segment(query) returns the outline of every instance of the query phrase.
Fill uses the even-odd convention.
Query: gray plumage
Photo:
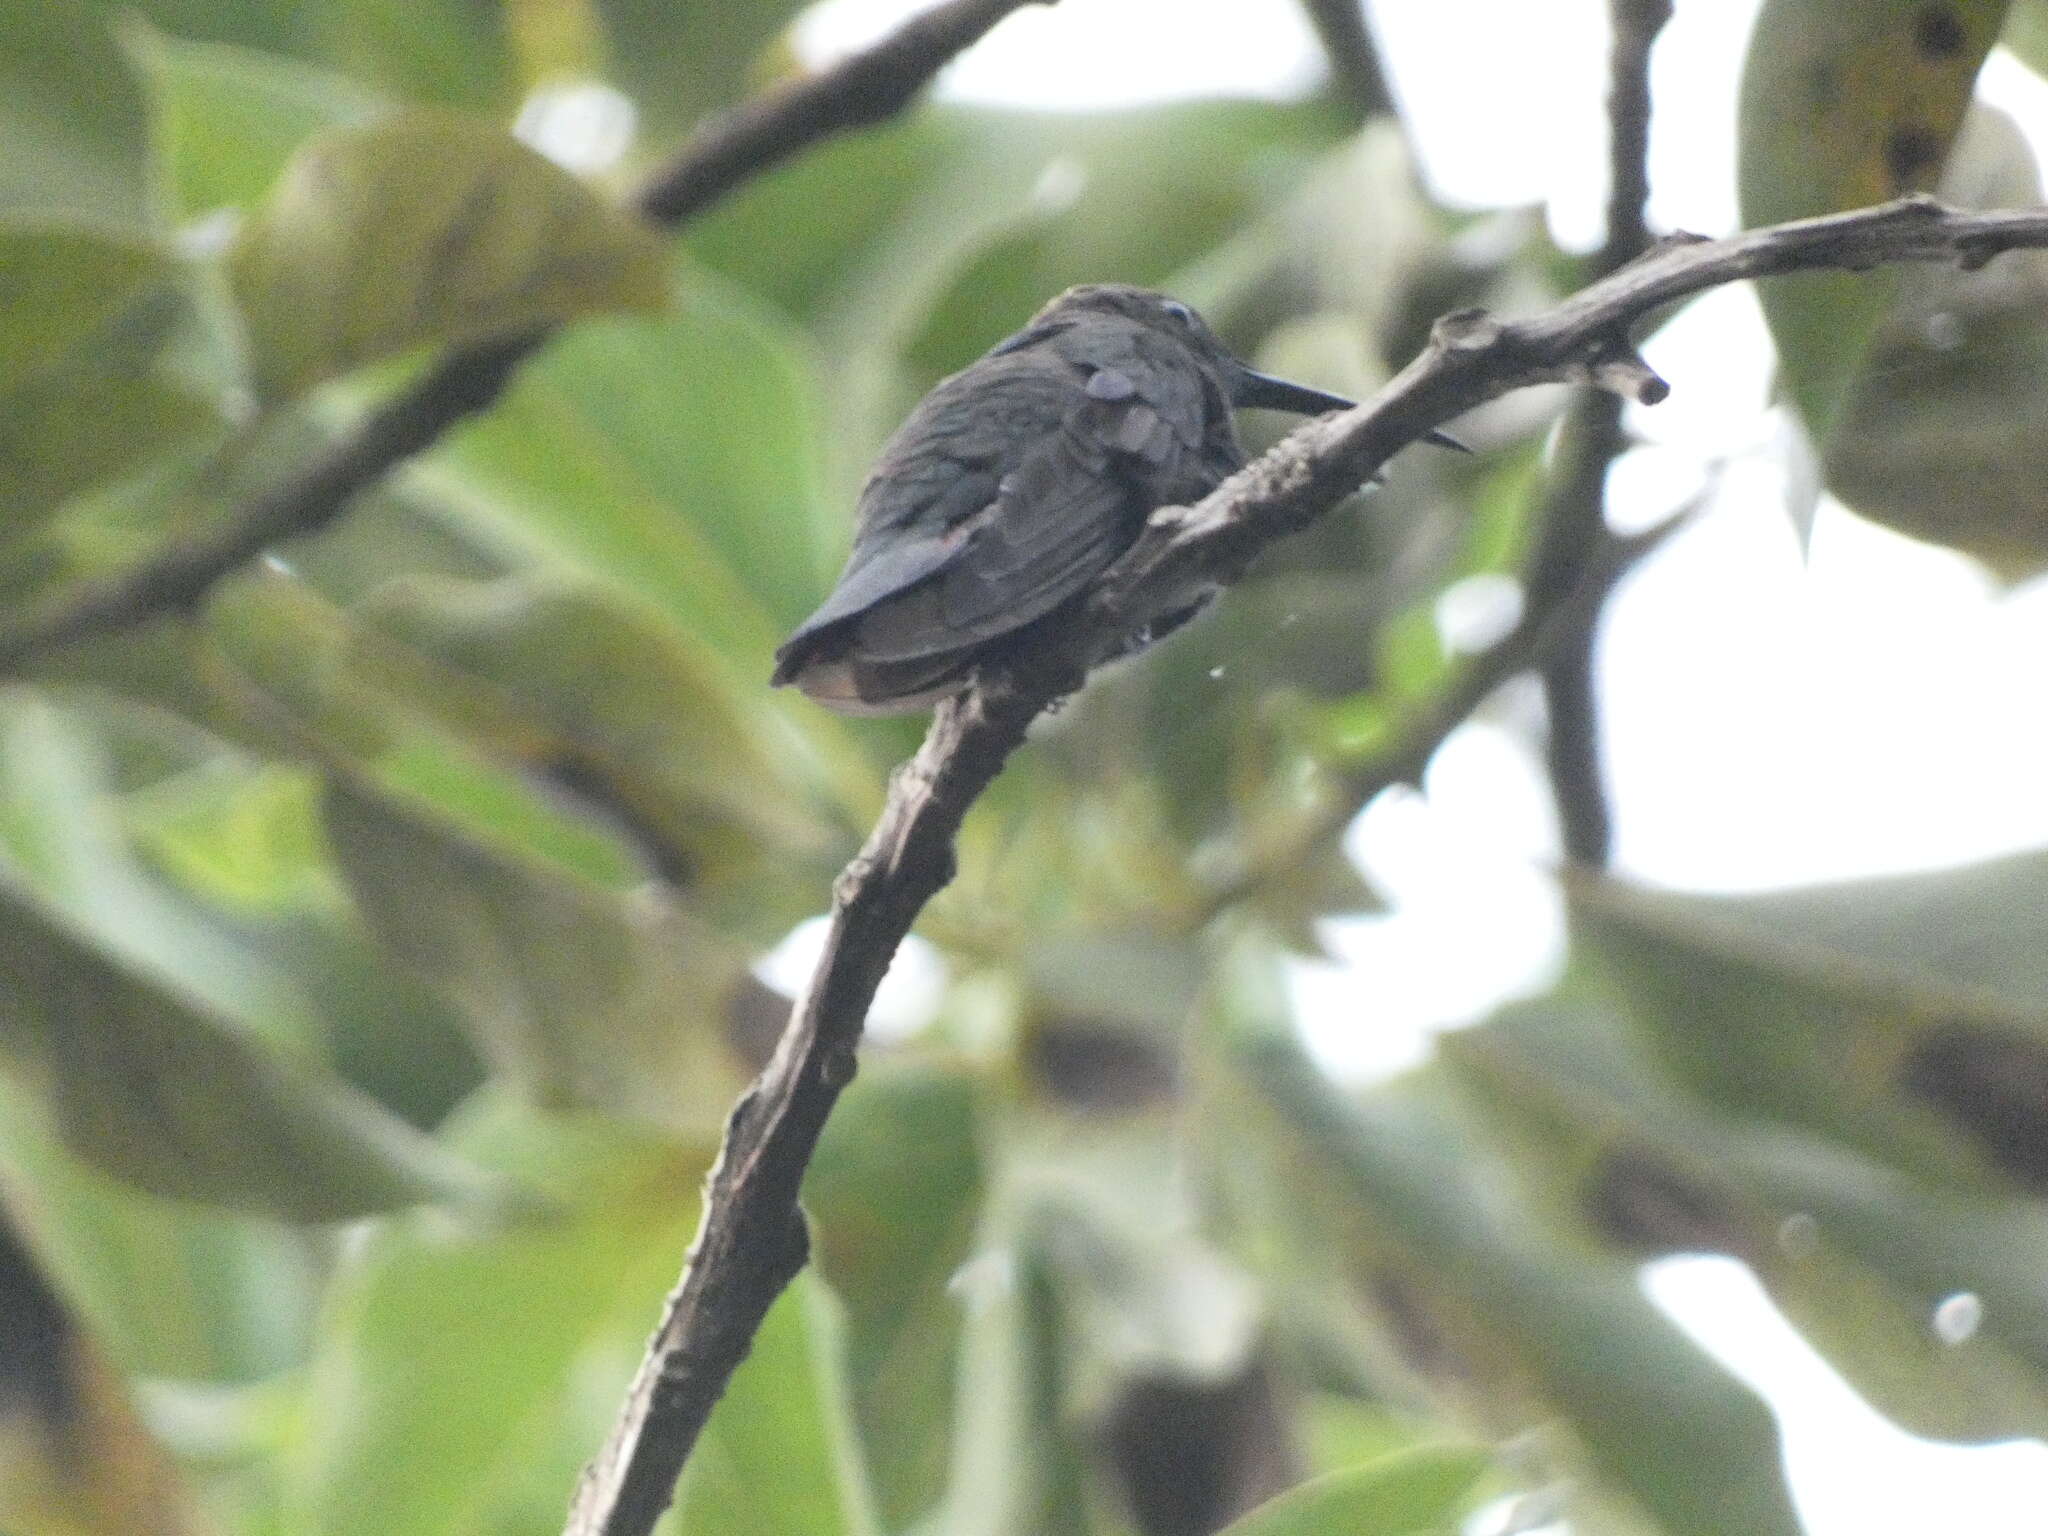
[[[1162,295],[1119,284],[1072,288],[1045,306],[1025,328],[931,390],[885,446],[862,492],[853,551],[834,591],[777,652],[774,684],[794,684],[815,700],[847,713],[890,713],[924,707],[965,685],[975,664],[1081,590],[1131,545],[1153,508],[1197,500],[1244,463],[1231,408],[1261,404],[1308,413],[1344,408],[1350,401],[1252,372],[1228,353],[1192,309]]]

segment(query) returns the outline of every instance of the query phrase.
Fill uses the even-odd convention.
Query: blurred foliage
[[[2041,297],[2048,289],[2048,258],[2027,251],[1970,272],[1928,268],[1866,274],[1803,274],[1763,286],[1764,306],[1780,355],[1781,385],[1820,451],[1827,488],[1860,513],[1913,536],[1968,550],[2008,577],[2031,575],[2048,563],[2048,502],[2042,499],[2039,420],[2048,403],[2043,385]],[[1976,71],[2000,34],[2021,56],[2038,62],[2048,26],[2038,0],[1884,0],[1856,7],[1829,0],[1767,0],[1742,85],[1741,202],[1745,223],[1759,224],[1841,210],[1920,190],[1968,208],[2028,206],[2041,202],[2040,172],[2019,133],[2000,111],[1971,101]]]
[[[1573,272],[1524,211],[1451,214],[1420,192],[1398,129],[1327,102],[1205,101],[1078,115],[927,105],[749,185],[666,249],[616,209],[619,189],[701,116],[791,68],[788,0],[684,8],[632,0],[0,0],[0,595],[40,605],[206,528],[412,375],[433,345],[574,320],[501,402],[317,534],[146,630],[43,657],[0,690],[0,1526],[18,1536],[545,1533],[607,1423],[685,1245],[723,1114],[786,1006],[749,968],[825,901],[916,724],[841,721],[764,688],[772,646],[831,581],[864,465],[909,402],[1070,281],[1124,279],[1181,291],[1245,354],[1339,390],[1370,390],[1452,305],[1539,303]],[[2048,855],[1774,897],[1708,899],[1573,876],[1568,977],[1370,1092],[1340,1091],[1303,1055],[1287,1012],[1286,958],[1374,897],[1333,841],[1215,914],[1208,881],[1285,828],[1453,673],[1432,613],[1453,583],[1513,572],[1542,488],[1542,409],[1511,401],[1475,424],[1480,456],[1403,458],[1385,485],[1273,554],[1200,626],[1100,679],[1047,724],[968,823],[958,881],[925,918],[945,974],[934,1018],[868,1053],[807,1184],[817,1263],[776,1307],[687,1471],[668,1530],[971,1536],[1451,1533],[1474,1511],[1601,1536],[1796,1533],[1769,1412],[1643,1298],[1640,1263],[1677,1251],[1733,1254],[1868,1398],[1917,1433],[1968,1441],[2048,1433],[2048,1218]],[[1765,295],[1786,378],[1838,492],[1873,517],[2024,570],[2044,553],[2042,257],[2006,257],[1985,273],[1785,281]],[[2035,202],[2039,179],[2008,124],[1967,104],[2004,4],[1768,0],[1743,91],[1744,205],[1761,222],[1935,185],[1964,203]],[[531,101],[631,108],[640,130],[619,166],[578,178],[508,132]],[[2008,38],[2039,64],[2048,8],[2022,0]],[[1958,1295],[1982,1308],[1973,1330],[1934,1326]]]

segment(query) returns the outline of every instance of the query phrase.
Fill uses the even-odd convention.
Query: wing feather
[[[778,652],[777,680],[786,682],[815,660],[839,654],[855,665],[888,669],[964,654],[1045,615],[1107,567],[1134,538],[1158,485],[1172,482],[1189,451],[1171,424],[1188,382],[1144,369],[1090,389],[1090,381],[1110,370],[1105,359],[1050,365],[1044,352],[1024,356],[999,350],[934,389],[887,445],[863,494],[859,531],[845,572],[831,595]]]
[[[1083,399],[1059,431],[1038,441],[1000,484],[996,504],[927,583],[868,614],[855,628],[861,652],[878,660],[901,660],[974,646],[1027,625],[1065,600],[1111,563],[1129,542],[1144,511],[1136,485],[1110,448],[1128,406]]]

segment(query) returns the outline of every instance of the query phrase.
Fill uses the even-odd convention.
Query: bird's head
[[[1135,323],[1176,336],[1189,350],[1198,364],[1213,369],[1223,382],[1225,395],[1233,406],[1266,408],[1311,415],[1349,408],[1355,403],[1341,396],[1256,371],[1237,358],[1223,345],[1197,311],[1182,301],[1154,291],[1124,284],[1086,284],[1068,289],[1044,305],[1021,336],[1030,336],[1050,327],[1083,323],[1092,318],[1109,318]]]

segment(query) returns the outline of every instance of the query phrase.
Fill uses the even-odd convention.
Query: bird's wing
[[[929,578],[862,617],[855,630],[860,653],[873,660],[892,661],[961,650],[1016,630],[1050,611],[1108,566],[1129,544],[1147,508],[1137,476],[1147,460],[1178,451],[1158,413],[1133,393],[1106,400],[1075,391],[1065,418],[1055,430],[1034,440],[1000,479],[992,504],[955,530],[956,549]]]
[[[925,507],[929,518],[919,525],[925,532],[901,527],[888,536],[872,528],[857,542],[846,567],[828,598],[777,651],[778,662],[793,655],[821,630],[850,619],[938,572],[958,554],[959,535],[955,531],[964,521],[996,501],[999,480],[993,471],[961,470]]]
[[[962,651],[1021,627],[1053,608],[1107,566],[1126,547],[1147,507],[1138,481],[1179,459],[1183,445],[1130,373],[1106,367],[1046,365],[1046,359],[1007,354],[988,357],[933,390],[885,448],[863,497],[861,525],[848,564],[832,594],[778,652],[778,681],[801,671],[824,630],[839,628],[864,661],[899,662]]]

